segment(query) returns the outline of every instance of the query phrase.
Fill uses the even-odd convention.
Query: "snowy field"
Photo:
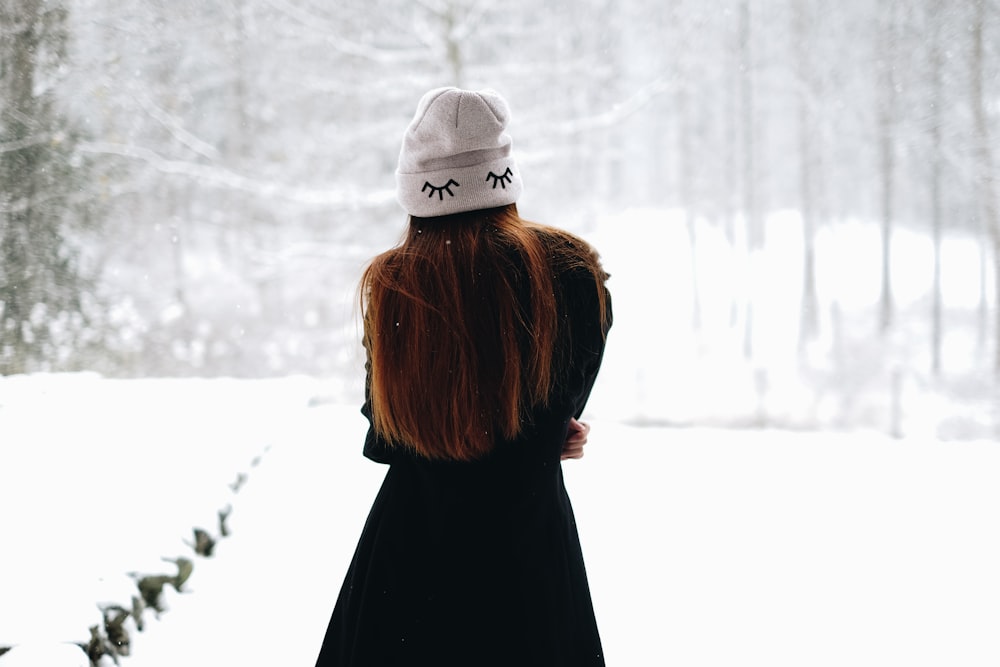
[[[875,433],[829,434],[636,428],[609,420],[597,420],[584,459],[563,464],[577,516],[609,666],[900,665],[1000,665],[1000,448],[992,442],[945,443],[912,439],[892,440]],[[111,380],[80,374],[0,378],[0,526],[3,530],[3,565],[0,569],[0,647],[15,647],[0,658],[0,667],[88,665],[84,652],[66,642],[86,642],[89,626],[102,623],[101,605],[129,605],[137,575],[178,572],[166,559],[188,558],[195,567],[179,593],[165,585],[162,615],[145,610],[145,631],[137,633],[130,618],[131,656],[120,659],[125,667],[240,664],[312,665],[341,581],[384,468],[360,457],[365,424],[356,407],[329,403],[330,387],[319,380]],[[192,529],[199,526],[219,538],[219,511],[229,507],[228,536],[219,539],[211,559],[194,555]]]

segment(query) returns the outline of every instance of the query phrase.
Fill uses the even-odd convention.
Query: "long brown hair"
[[[370,362],[369,388],[374,428],[388,442],[409,447],[428,458],[468,461],[488,453],[499,438],[517,437],[529,409],[547,404],[553,389],[561,329],[553,274],[563,269],[584,268],[592,272],[603,315],[605,275],[595,252],[586,243],[566,232],[522,220],[513,204],[508,206],[432,218],[411,218],[402,244],[376,257],[365,270],[360,284],[360,301],[365,323],[365,342]]]

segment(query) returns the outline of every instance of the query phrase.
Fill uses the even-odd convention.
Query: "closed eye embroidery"
[[[439,200],[443,200],[444,193],[447,192],[452,198],[456,195],[451,191],[451,186],[460,187],[460,184],[449,178],[449,182],[442,186],[435,186],[426,181],[421,191],[421,193],[430,189],[430,192],[427,197],[431,199],[436,192],[439,196]]]
[[[510,168],[508,167],[504,173],[498,176],[491,171],[489,173],[486,180],[493,179],[493,189],[495,189],[499,183],[503,189],[506,189],[506,185],[512,182],[512,173]]]

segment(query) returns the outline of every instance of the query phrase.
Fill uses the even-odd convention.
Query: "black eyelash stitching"
[[[451,186],[460,187],[460,184],[451,179],[443,186],[435,186],[426,181],[421,191],[421,193],[430,189],[430,192],[427,197],[431,199],[436,192],[439,196],[439,200],[443,200],[443,195],[446,191],[452,198],[456,195],[451,191]]]
[[[499,183],[503,189],[506,189],[506,185],[512,182],[512,170],[508,167],[504,173],[498,176],[491,171],[489,173],[486,180],[493,179],[493,189],[495,189]]]

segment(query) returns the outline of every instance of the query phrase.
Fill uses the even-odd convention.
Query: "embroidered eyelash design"
[[[489,173],[486,180],[493,179],[493,189],[495,189],[499,183],[503,189],[506,189],[506,185],[512,182],[512,178],[513,174],[509,166],[504,173],[498,176],[491,171]]]
[[[439,200],[443,200],[444,193],[447,192],[452,198],[456,195],[451,191],[451,186],[460,187],[460,184],[449,178],[449,182],[442,186],[435,186],[426,181],[421,191],[421,193],[430,189],[430,192],[427,197],[431,199],[436,192],[439,196]]]

